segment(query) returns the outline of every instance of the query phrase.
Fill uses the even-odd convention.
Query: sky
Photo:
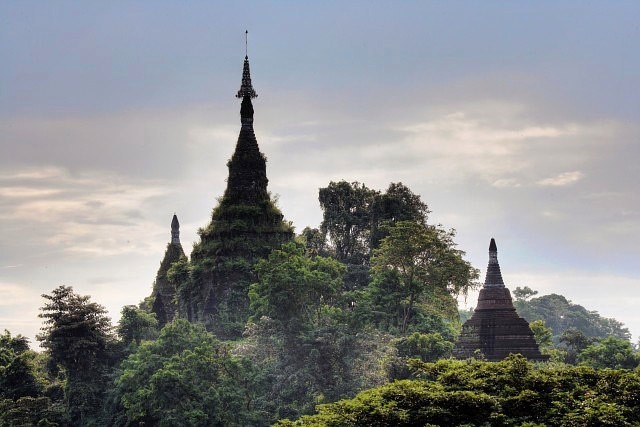
[[[484,278],[490,237],[496,238],[503,276],[508,287],[528,286],[543,294],[556,293],[629,327],[635,343],[640,335],[640,167],[640,2],[530,1],[441,2],[327,1],[320,2],[40,1],[0,2],[0,328],[34,338],[41,324],[38,313],[44,302],[41,295],[64,283],[106,307],[115,323],[123,305],[136,304],[149,294],[168,241],[173,213],[180,218],[182,244],[188,254],[226,186],[227,168],[240,128],[238,99],[233,98],[240,85],[246,29],[253,84],[259,96],[254,102],[256,135],[267,160],[269,187],[284,214],[299,231],[322,221],[317,190],[333,180],[358,181],[382,191],[392,182],[402,182],[431,207],[430,222],[456,229],[458,246]],[[472,294],[462,306],[476,305]]]

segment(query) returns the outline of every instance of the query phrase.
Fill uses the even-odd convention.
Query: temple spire
[[[492,237],[489,247],[489,262],[484,287],[480,290],[477,304],[471,317],[464,324],[453,351],[454,356],[461,359],[476,357],[479,351],[488,361],[496,361],[504,359],[510,354],[520,354],[531,360],[545,361],[549,359],[549,355],[542,355],[527,321],[517,314],[509,289],[504,285],[497,258],[497,246],[495,241]]]
[[[179,230],[179,222],[176,214],[174,213],[171,224],[171,244],[173,244],[180,245]]]
[[[248,31],[245,31],[245,58],[243,68],[241,87],[239,91],[237,92],[236,97],[243,100],[247,97],[251,99],[258,96],[252,86],[251,80],[249,63],[248,56],[248,44],[247,39],[248,35]]]
[[[484,287],[504,287],[504,283],[501,274],[500,268],[497,257],[497,246],[494,238],[492,238],[490,242],[489,251],[489,261],[486,274],[485,280]]]

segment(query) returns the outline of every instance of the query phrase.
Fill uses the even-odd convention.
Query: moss
[[[255,281],[253,265],[283,243],[292,240],[294,235],[291,223],[284,221],[283,215],[267,190],[267,183],[265,159],[259,150],[253,130],[242,128],[234,153],[228,164],[229,174],[226,191],[212,211],[211,222],[199,231],[200,241],[194,247],[191,257],[189,283],[182,283],[178,298],[181,309],[190,320],[205,322],[211,330],[221,338],[227,339],[239,337],[248,317],[249,304],[248,293],[250,283]]]

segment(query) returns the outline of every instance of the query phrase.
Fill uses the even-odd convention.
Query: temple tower
[[[271,199],[267,189],[266,158],[260,151],[254,131],[254,109],[251,101],[258,96],[252,86],[248,56],[245,56],[240,89],[235,96],[241,100],[240,117],[241,126],[234,153],[227,164],[229,171],[226,190],[218,205],[214,208],[210,224],[199,231],[200,241],[195,245],[191,256],[192,272],[190,286],[184,288],[182,305],[189,320],[201,321],[220,338],[231,339],[241,336],[248,316],[249,302],[248,295],[249,285],[256,280],[253,270],[253,263],[268,256],[272,249],[293,238],[293,227],[283,219],[283,215]]]
[[[168,280],[167,273],[173,263],[186,259],[179,237],[179,222],[177,217],[174,213],[171,223],[171,240],[167,247],[165,254],[158,271],[156,277],[153,287],[152,296],[153,301],[152,306],[152,310],[156,315],[159,327],[163,327],[167,323],[172,321],[177,312],[177,307],[175,301],[176,289],[175,285]]]
[[[509,290],[504,285],[497,256],[497,245],[492,237],[489,248],[489,261],[484,285],[480,292],[477,305],[471,318],[463,325],[461,334],[454,349],[454,356],[458,358],[474,357],[479,350],[487,360],[494,361],[502,360],[511,353],[516,354],[521,354],[531,360],[547,360],[548,356],[542,355],[526,320],[517,315]]]

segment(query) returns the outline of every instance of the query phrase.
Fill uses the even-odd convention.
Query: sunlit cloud
[[[15,198],[39,198],[54,195],[60,193],[60,189],[44,189],[24,187],[0,187],[0,197]]]
[[[154,224],[146,218],[146,203],[173,191],[170,183],[153,180],[135,180],[127,181],[115,174],[104,172],[86,172],[74,175],[61,168],[45,168],[45,173],[39,174],[31,170],[17,171],[13,174],[0,177],[0,193],[15,196],[2,201],[0,216],[5,224],[28,228],[32,234],[37,234],[42,245],[71,253],[91,255],[107,255],[125,252],[145,252],[151,250],[146,236]]]
[[[566,172],[538,181],[539,186],[547,186],[560,187],[565,186],[572,185],[579,181],[584,177],[584,173],[580,171],[573,171],[569,172]]]
[[[26,286],[13,283],[8,283],[0,281],[0,294],[3,296],[0,299],[0,307],[4,307],[17,305],[18,306],[28,304],[40,298],[40,294],[39,294],[30,288]]]

